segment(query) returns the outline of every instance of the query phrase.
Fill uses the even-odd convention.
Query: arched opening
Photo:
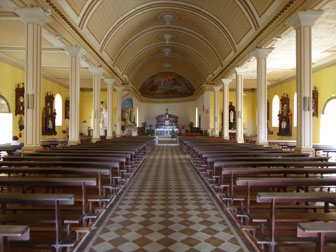
[[[0,144],[10,144],[12,140],[13,130],[13,120],[12,115],[8,101],[4,97],[0,95],[0,121],[3,123],[0,123]]]
[[[324,107],[323,112],[321,116],[320,135],[320,143],[323,144],[332,145],[336,145],[336,131],[334,130],[336,123],[336,97],[333,97],[327,101]]]
[[[56,116],[55,121],[56,126],[62,126],[62,110],[63,112],[62,103],[62,99],[61,95],[57,93],[55,97],[54,107],[56,112]]]
[[[295,91],[294,98],[294,108],[293,110],[294,112],[293,117],[294,115],[293,122],[293,126],[296,127],[297,127],[297,94]]]
[[[272,104],[272,127],[279,127],[279,121],[278,116],[280,109],[280,99],[278,95],[276,95],[273,97]]]

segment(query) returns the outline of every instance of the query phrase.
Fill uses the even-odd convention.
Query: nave
[[[186,155],[181,151],[180,146],[156,146],[149,155],[128,189],[100,226],[91,240],[76,251],[90,251],[94,252],[113,251],[229,251],[252,251],[246,247],[205,186],[202,182],[189,162]]]

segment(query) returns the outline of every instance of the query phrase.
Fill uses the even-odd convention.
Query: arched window
[[[323,110],[323,112],[321,116],[320,135],[320,143],[322,144],[335,145],[336,141],[336,131],[334,130],[336,125],[336,97],[333,97],[327,101]]]
[[[56,118],[55,122],[56,126],[62,126],[62,110],[63,112],[62,103],[62,98],[60,94],[56,94],[55,99],[54,106],[56,113]]]
[[[297,94],[295,91],[294,98],[294,108],[293,112],[294,110],[294,114],[293,123],[294,127],[297,127]]]
[[[4,97],[0,95],[0,121],[3,123],[0,123],[0,144],[8,144],[12,142],[13,126],[13,122],[12,115],[10,112],[10,107],[8,102]]]
[[[199,118],[198,111],[198,107],[196,107],[196,113],[195,120],[196,124],[195,127],[199,127],[199,123],[198,116]]]
[[[279,127],[279,122],[278,115],[280,111],[280,99],[278,95],[276,95],[273,97],[272,104],[272,127]]]

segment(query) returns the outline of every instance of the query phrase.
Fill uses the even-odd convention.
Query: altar
[[[177,135],[179,130],[178,121],[178,117],[174,115],[168,114],[168,109],[166,109],[166,113],[162,115],[157,116],[156,119],[156,124],[155,131],[157,136],[168,136]]]

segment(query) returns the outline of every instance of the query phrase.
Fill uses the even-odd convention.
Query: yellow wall
[[[0,89],[0,94],[6,98],[10,106],[11,112],[13,115],[13,135],[19,136],[20,130],[19,132],[18,122],[21,115],[15,116],[15,89],[18,83],[24,82],[25,74],[23,70],[2,62],[0,62],[0,74],[1,78]],[[55,96],[57,92],[62,96],[63,110],[62,126],[57,126],[56,130],[58,134],[55,136],[42,136],[42,130],[41,133],[41,139],[52,138],[62,138],[66,136],[66,134],[63,134],[62,131],[67,129],[69,120],[64,120],[64,103],[66,98],[69,97],[69,89],[62,86],[46,79],[42,78],[41,83],[41,117],[42,115],[42,109],[44,108],[45,98],[45,93],[51,91]],[[22,137],[18,139],[20,142],[24,142],[24,131],[25,130],[21,131]]]
[[[316,86],[319,93],[318,96],[318,118],[314,117],[313,118],[313,143],[319,143],[320,141],[320,131],[321,115],[323,111],[323,109],[326,103],[331,97],[336,95],[336,65],[329,67],[313,73],[313,88]]]
[[[243,102],[243,121],[244,133],[247,133],[245,132],[246,126],[246,122],[250,120],[254,121],[253,122],[254,127],[253,134],[254,136],[256,133],[256,92],[254,91],[244,91]],[[222,119],[223,111],[223,94],[222,89],[219,93],[219,123],[219,128],[221,132],[223,128],[223,117]],[[236,92],[234,91],[230,91],[229,94],[229,102],[232,102],[232,106],[236,106]]]
[[[80,133],[82,130],[81,125],[84,120],[88,121],[88,125],[91,129],[92,127],[92,123],[93,123],[92,119],[93,113],[93,92],[91,91],[81,91],[80,98]],[[114,90],[113,95],[113,119],[115,125],[117,118],[116,108],[117,104],[117,94]],[[106,90],[102,90],[100,96],[100,100],[104,102],[107,106],[107,92]],[[115,130],[115,126],[113,126],[113,130]]]
[[[318,96],[318,118],[313,117],[313,143],[320,143],[320,121],[323,108],[325,105],[328,99],[332,97],[332,95],[336,95],[336,65],[329,67],[313,72],[312,78],[313,82],[312,84],[313,88],[316,86],[319,93]],[[272,131],[273,131],[273,135],[268,135],[268,139],[289,139],[296,140],[296,127],[292,127],[292,137],[283,136],[285,137],[277,136],[278,128],[271,127],[272,109],[272,100],[274,95],[278,95],[280,99],[284,93],[289,94],[290,102],[290,112],[294,113],[294,94],[296,90],[296,79],[294,79],[284,83],[272,86],[268,90],[268,98],[270,106],[270,120],[269,125]],[[293,118],[294,121],[294,114]]]
[[[275,85],[269,88],[268,89],[269,112],[269,127],[272,132],[273,130],[273,135],[268,134],[268,139],[288,139],[295,140],[296,138],[296,127],[292,127],[292,136],[279,136],[277,135],[278,131],[278,127],[272,127],[272,105],[273,97],[277,94],[281,100],[281,95],[288,94],[290,111],[292,113],[293,117],[293,125],[294,123],[294,94],[296,91],[296,80],[291,80],[289,81],[281,84]]]
[[[17,84],[20,83],[24,82],[25,75],[23,70],[16,68],[2,62],[0,62],[0,74],[1,78],[0,89],[0,94],[5,97],[9,104],[11,112],[13,115],[13,135],[19,136],[19,128],[18,123],[20,116],[15,116],[15,89]],[[18,141],[23,142],[24,136],[23,134],[24,130],[22,132],[21,130],[22,136]]]
[[[62,126],[56,126],[57,135],[53,136],[45,135],[42,136],[42,132],[41,135],[41,139],[58,138],[67,138],[67,132],[66,132],[69,126],[69,119],[64,119],[65,111],[65,101],[69,96],[69,89],[62,86],[61,85],[45,79],[42,79],[41,84],[41,111],[44,109],[45,105],[45,97],[47,93],[47,92],[51,92],[54,96],[55,97],[57,93],[61,95],[62,99]],[[41,128],[42,126],[42,121],[41,123]],[[42,111],[41,114],[42,116]]]

